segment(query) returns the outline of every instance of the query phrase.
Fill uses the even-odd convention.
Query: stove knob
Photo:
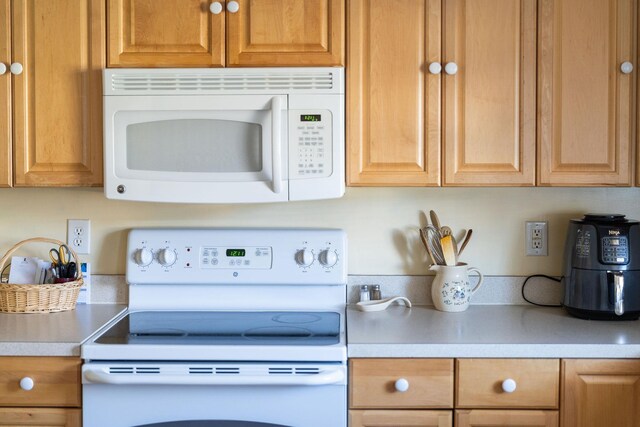
[[[135,253],[134,254],[134,260],[136,264],[142,267],[148,266],[153,260],[153,254],[150,249],[142,248],[141,249],[137,249]]]
[[[172,265],[177,261],[177,255],[174,249],[168,248],[163,248],[158,253],[158,261],[162,266],[167,267]]]
[[[337,253],[335,251],[327,249],[327,250],[322,251],[319,255],[319,262],[325,267],[332,267],[337,263],[338,259]]]
[[[314,260],[314,256],[312,251],[306,249],[302,249],[297,252],[295,257],[296,263],[300,266],[306,267],[310,266],[313,262]]]

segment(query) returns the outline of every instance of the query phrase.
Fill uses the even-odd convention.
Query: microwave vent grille
[[[302,91],[329,90],[334,89],[334,77],[331,72],[315,73],[302,73],[272,74],[232,74],[222,75],[183,73],[164,74],[152,73],[113,73],[111,77],[112,90],[116,92],[172,92],[203,93],[245,92],[268,91],[281,91],[298,90]]]

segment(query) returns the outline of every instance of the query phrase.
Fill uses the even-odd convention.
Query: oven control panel
[[[129,232],[126,282],[136,284],[172,284],[176,283],[195,284],[314,284],[345,284],[347,275],[346,256],[346,235],[343,230],[331,229],[134,229]]]
[[[272,254],[271,247],[264,246],[260,247],[231,247],[205,246],[200,249],[200,264],[201,268],[220,269],[269,269],[272,264]]]

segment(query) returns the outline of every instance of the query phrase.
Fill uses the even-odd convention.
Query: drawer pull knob
[[[28,377],[25,377],[20,380],[20,386],[22,390],[28,391],[32,390],[34,386],[34,382],[32,378]]]
[[[406,379],[402,378],[399,378],[395,383],[395,389],[399,392],[406,392],[409,388],[409,383]]]
[[[502,383],[502,390],[506,393],[513,393],[516,389],[517,385],[515,380],[508,378],[509,379],[505,379]]]

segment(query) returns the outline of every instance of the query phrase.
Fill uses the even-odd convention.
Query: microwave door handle
[[[273,181],[272,188],[274,193],[279,194],[282,190],[282,168],[281,145],[281,137],[282,133],[281,131],[282,121],[281,123],[282,99],[280,96],[274,96],[271,103],[272,111],[272,177]]]

